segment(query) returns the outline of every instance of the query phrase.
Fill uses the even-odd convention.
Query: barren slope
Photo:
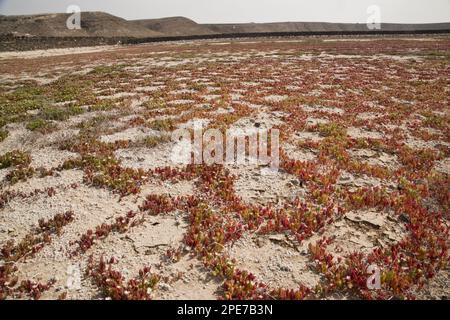
[[[230,24],[205,24],[204,26],[217,33],[262,33],[285,32],[346,32],[369,31],[366,24],[333,23],[315,22],[278,22],[276,23],[252,23]],[[424,24],[392,24],[386,23],[381,26],[381,31],[410,31],[429,30],[450,29],[450,23]]]
[[[12,33],[18,35],[25,35],[55,37],[115,37],[151,37],[162,36],[159,33],[129,22],[127,20],[102,12],[83,12],[81,15],[81,30],[71,30],[67,28],[66,24],[69,14],[47,14],[24,16],[4,16],[0,17],[0,33],[5,34]]]
[[[167,18],[157,19],[153,19],[135,20],[130,22],[137,26],[141,26],[153,31],[161,33],[167,35],[172,36],[195,35],[202,35],[215,33],[209,27],[205,25],[201,25],[187,18],[183,17],[169,17]]]

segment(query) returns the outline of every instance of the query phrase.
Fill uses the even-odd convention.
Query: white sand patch
[[[15,124],[10,124],[4,127],[8,132],[8,136],[0,144],[0,155],[17,149],[20,150],[26,150],[31,148],[34,143],[36,139],[31,131],[25,129],[23,125]]]
[[[333,237],[334,241],[328,246],[326,251],[332,254],[336,259],[356,251],[367,253],[378,247],[384,248],[400,241],[406,236],[406,229],[403,223],[400,222],[397,217],[389,213],[372,210],[361,210],[347,213],[343,218],[326,227],[323,231],[306,240],[302,245],[303,248],[307,248],[309,243],[314,243],[322,237]]]
[[[203,100],[204,98],[205,100],[210,102],[211,101],[219,100],[223,97],[221,95],[217,95],[209,94],[211,95],[206,95],[202,96]]]
[[[133,127],[123,131],[117,132],[113,134],[109,135],[104,135],[100,137],[100,141],[107,143],[113,143],[117,141],[137,141],[144,138],[152,136],[159,136],[160,134],[159,132],[145,127]]]
[[[308,150],[302,149],[292,144],[288,143],[285,143],[282,145],[284,152],[285,150],[286,154],[290,159],[300,161],[313,161],[317,158],[315,154],[312,152]]]
[[[99,260],[101,256],[110,257],[115,257],[118,261],[114,268],[120,270],[126,279],[129,279],[137,276],[140,269],[148,266],[157,271],[155,265],[161,262],[161,258],[168,249],[177,247],[182,244],[183,237],[187,228],[187,223],[180,216],[174,215],[147,216],[143,224],[137,226],[129,230],[126,235],[116,233],[110,236],[103,241],[98,242],[95,246],[89,250],[89,254],[93,254]]]
[[[182,273],[182,278],[174,283],[161,285],[155,293],[154,299],[158,300],[176,299],[191,300],[216,300],[219,294],[221,287],[221,281],[215,278],[208,269],[205,268],[202,263],[186,254],[176,263],[168,265],[165,269],[165,273],[173,276]]]
[[[280,102],[284,101],[289,98],[288,97],[287,95],[272,95],[264,97],[264,100],[268,102]]]
[[[305,141],[310,140],[314,142],[319,142],[325,139],[316,132],[310,132],[306,131],[304,132],[298,132],[295,134],[293,138],[301,141]]]
[[[321,118],[309,117],[308,117],[306,121],[307,125],[314,126],[320,124],[326,124],[330,122],[328,119]]]
[[[294,176],[280,171],[276,173],[271,173],[256,165],[248,164],[235,164],[231,165],[227,165],[227,167],[233,175],[238,177],[234,185],[235,190],[237,195],[241,197],[246,203],[258,203],[264,205],[271,203],[277,204],[287,200],[292,200],[298,197],[303,198],[306,194],[306,189],[301,186],[301,181]]]
[[[369,131],[359,128],[352,127],[347,129],[347,135],[351,137],[356,139],[361,138],[380,139],[385,139],[388,137],[382,133],[379,132]]]
[[[195,100],[185,99],[178,99],[180,100],[176,100],[168,101],[167,104],[170,105],[176,106],[181,105],[185,105],[192,104],[196,102]]]
[[[257,278],[257,280],[265,282],[269,287],[276,288],[282,287],[292,289],[298,289],[300,283],[311,288],[318,284],[320,277],[310,269],[308,257],[301,254],[289,246],[284,235],[261,236],[255,237],[249,235],[245,235],[231,246],[227,250],[232,258],[237,259],[237,267],[242,270],[246,270],[254,274]]]
[[[368,175],[357,176],[345,171],[341,171],[341,173],[337,182],[337,185],[346,187],[350,187],[351,190],[358,188],[365,187],[378,187],[382,186],[383,182],[379,179],[374,177],[366,176]]]
[[[119,202],[120,197],[104,189],[97,189],[82,185],[75,189],[68,188],[55,194],[51,197],[44,195],[37,196],[27,199],[13,199],[8,203],[0,217],[0,223],[13,230],[13,234],[16,239],[21,239],[30,229],[33,225],[37,225],[39,219],[49,219],[57,214],[72,210],[76,218],[80,223],[67,226],[68,230],[72,230],[69,228],[78,228],[71,232],[67,231],[67,234],[80,234],[104,222],[107,217],[125,213],[131,210],[136,210],[138,205],[134,203],[123,201]],[[53,251],[54,255],[62,256],[69,249],[68,242],[62,251]],[[64,241],[63,237],[60,241]]]
[[[319,111],[320,111],[332,114],[343,114],[345,111],[339,108],[334,107],[318,106],[314,106],[302,105],[301,107],[304,111],[313,113]]]
[[[376,165],[380,166],[385,167],[392,170],[398,169],[400,166],[400,162],[399,164],[397,156],[382,152],[370,150],[371,149],[351,149],[353,150],[348,150],[349,154],[355,159],[371,165]]]
[[[362,120],[372,120],[382,116],[383,115],[371,112],[362,112],[364,113],[359,113],[356,118]]]
[[[450,144],[447,143],[442,141],[432,141],[434,140],[429,141],[425,141],[421,139],[418,139],[410,135],[406,138],[405,144],[409,147],[416,150],[427,149],[435,149],[436,145],[439,144],[443,144],[449,146],[450,146]]]
[[[0,59],[31,59],[43,57],[48,57],[75,54],[89,53],[109,51],[119,48],[118,46],[113,45],[109,46],[102,46],[82,47],[66,48],[50,49],[40,50],[22,51],[0,52]]]
[[[28,193],[28,194],[33,192],[37,189],[43,190],[50,187],[56,188],[59,186],[69,186],[73,184],[81,184],[83,181],[83,171],[75,169],[70,170],[56,171],[53,176],[38,177],[34,177],[30,178],[25,181],[22,181],[8,187],[7,190]]]
[[[244,132],[247,130],[265,129],[267,130],[283,124],[283,118],[287,116],[288,114],[281,112],[268,112],[266,108],[264,108],[259,110],[259,111],[255,116],[251,117],[243,117],[238,120],[230,126],[230,130],[239,132],[239,130],[243,130]]]
[[[174,167],[182,167],[183,165],[178,163],[174,163],[172,159],[175,144],[171,143],[166,143],[150,149],[146,148],[138,148],[120,149],[115,152],[115,156],[122,162],[122,166],[136,169],[140,168],[145,170],[158,168],[159,167],[173,166]]]
[[[174,183],[167,181],[163,181],[153,180],[153,181],[143,186],[140,193],[144,198],[151,194],[166,195],[173,198],[181,196],[186,196],[193,195],[195,192],[194,180],[186,181],[181,181]]]
[[[435,170],[437,171],[445,174],[450,175],[450,158],[448,157],[444,159],[437,162],[436,162],[435,166]]]
[[[210,121],[209,119],[195,118],[183,123],[179,124],[178,127],[178,128],[183,129],[188,129],[186,130],[194,129],[199,130],[203,128],[203,129],[207,127],[209,125]]]
[[[32,153],[32,159],[31,166],[35,168],[41,168],[49,169],[57,167],[63,164],[67,160],[71,158],[77,158],[78,154],[65,150],[61,150],[50,147],[44,147],[46,148],[39,149]]]
[[[165,86],[161,85],[159,86],[140,86],[135,88],[136,91],[141,92],[154,92],[165,88]]]

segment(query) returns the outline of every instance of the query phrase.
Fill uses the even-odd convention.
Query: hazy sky
[[[381,10],[381,22],[419,23],[436,22],[450,22],[450,0],[0,0],[0,13],[5,15],[56,12],[65,12],[68,5],[78,5],[82,11],[104,11],[127,19],[154,18],[173,16],[185,16],[201,23],[228,22],[255,22],[300,21],[347,22],[359,22],[366,23],[368,14],[365,12],[370,5],[378,5]]]

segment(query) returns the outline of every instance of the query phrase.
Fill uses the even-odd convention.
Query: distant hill
[[[216,33],[206,25],[202,25],[195,22],[194,21],[184,17],[168,17],[170,18],[153,19],[137,20],[129,21],[136,25],[141,26],[150,30],[164,34],[170,36],[177,36],[200,35],[212,34]]]
[[[285,32],[347,32],[368,31],[366,24],[333,23],[313,22],[282,22],[278,23],[252,23],[230,24],[203,24],[202,26],[206,27],[216,33],[222,34],[231,33],[262,33]],[[397,24],[385,23],[381,25],[381,31],[412,31],[433,30],[450,29],[450,23],[422,24]]]
[[[13,34],[19,36],[24,35],[44,37],[134,37],[138,38],[147,37],[155,37],[162,36],[162,34],[134,24],[124,19],[102,12],[83,12],[81,15],[81,30],[71,30],[66,27],[66,21],[70,15],[61,13],[18,16],[0,16],[0,34]]]

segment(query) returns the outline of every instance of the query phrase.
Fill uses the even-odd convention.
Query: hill
[[[347,32],[368,31],[366,24],[333,23],[313,22],[280,22],[278,23],[253,23],[231,24],[204,24],[203,26],[216,33],[222,34],[233,33],[263,33],[286,32]],[[394,24],[386,23],[381,25],[381,31],[412,31],[433,30],[450,29],[450,23],[424,24]]]
[[[81,30],[71,30],[67,28],[66,21],[70,15],[64,13],[15,16],[0,16],[0,34],[13,34],[17,36],[26,35],[40,37],[134,37],[138,38],[143,37],[155,37],[162,36],[162,34],[129,22],[127,20],[102,12],[83,12],[81,16]]]
[[[201,35],[211,34],[216,33],[206,25],[202,25],[195,22],[194,21],[184,17],[168,17],[170,18],[153,19],[137,20],[129,21],[137,26],[140,26],[150,30],[164,34],[168,36],[178,36]]]

